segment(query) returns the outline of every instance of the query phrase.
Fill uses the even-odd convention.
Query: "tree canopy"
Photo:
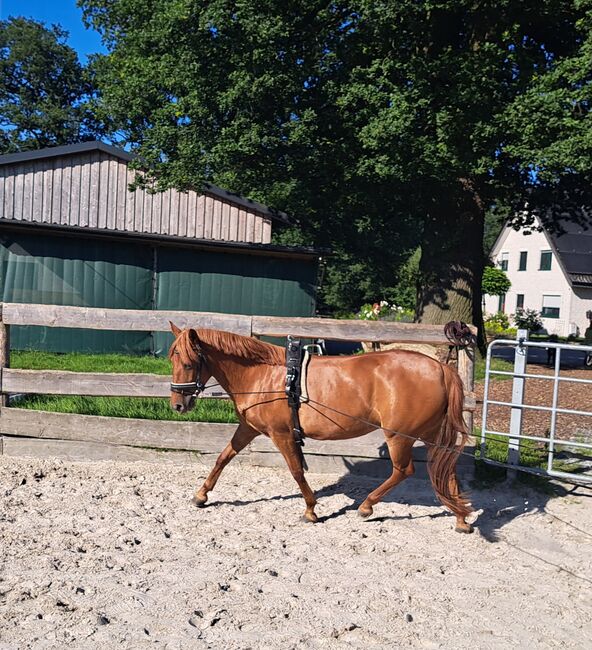
[[[570,201],[584,219],[590,178],[590,114],[591,0],[392,1],[388,0],[261,2],[218,0],[79,0],[87,21],[100,31],[111,53],[95,61],[105,115],[109,115],[161,186],[189,187],[210,180],[291,213],[301,219],[298,230],[281,234],[281,241],[331,246],[336,253],[327,270],[324,298],[329,307],[353,308],[365,301],[392,297],[405,259],[421,244],[417,318],[439,323],[455,318],[481,324],[481,279],[483,268],[483,232],[486,211],[521,222],[536,213],[552,221],[554,206]]]
[[[66,44],[67,32],[58,26],[47,27],[40,22],[23,18],[12,18],[0,22],[0,152],[12,152],[73,143],[83,140],[94,139],[102,132],[87,102],[94,92],[87,70],[79,62],[76,52]]]

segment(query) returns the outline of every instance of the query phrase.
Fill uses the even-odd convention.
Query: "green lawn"
[[[500,359],[492,358],[490,366],[491,370],[509,371],[513,371],[513,363]],[[485,377],[485,370],[486,362],[484,358],[478,357],[475,362],[475,381],[483,381]],[[490,380],[493,381],[507,380],[512,378],[508,376],[490,374]]]
[[[69,413],[148,419],[233,423],[238,421],[232,403],[227,400],[200,399],[193,411],[185,415],[180,415],[172,411],[166,398],[89,397],[76,396],[29,395],[10,404],[15,407]],[[11,364],[12,368],[31,369],[45,369],[87,372],[138,373],[150,373],[169,376],[171,370],[169,359],[146,356],[137,356],[118,354],[59,354],[43,352],[24,351],[11,353]]]

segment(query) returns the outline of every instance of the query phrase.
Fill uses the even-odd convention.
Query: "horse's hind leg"
[[[260,433],[252,428],[245,423],[240,423],[231,440],[219,456],[214,467],[201,487],[194,496],[193,500],[196,505],[200,506],[204,506],[208,498],[208,492],[213,490],[222,471],[227,464]]]
[[[375,490],[369,494],[363,503],[359,506],[358,511],[362,517],[369,517],[373,512],[373,506],[384,498],[387,493],[398,484],[414,473],[414,469],[412,455],[413,440],[396,435],[385,439],[393,466],[392,475]]]
[[[304,498],[306,505],[304,517],[309,522],[316,523],[318,519],[314,511],[317,502],[313,492],[305,478],[303,464],[303,457],[302,452],[291,433],[283,436],[277,435],[271,435],[272,440],[285,459],[292,475],[298,484]]]

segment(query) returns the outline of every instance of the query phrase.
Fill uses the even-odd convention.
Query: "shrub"
[[[512,317],[514,323],[518,329],[526,329],[532,332],[540,331],[543,327],[543,324],[540,313],[533,309],[518,309]]]
[[[491,331],[497,330],[502,331],[507,330],[510,326],[508,315],[503,312],[498,312],[494,314],[488,314],[484,316],[484,322],[486,330]]]

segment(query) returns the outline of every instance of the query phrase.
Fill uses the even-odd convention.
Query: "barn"
[[[208,183],[200,192],[169,190],[157,193],[142,189],[130,191],[129,186],[134,177],[129,153],[98,141],[0,156],[0,297],[2,301],[132,309],[192,310],[257,315],[314,316],[320,260],[318,250],[271,245],[272,229],[291,223],[289,216]],[[162,353],[168,342],[164,334],[156,333],[76,330],[33,327],[13,327],[11,346],[14,350],[31,348],[60,352],[74,351],[148,353]]]

